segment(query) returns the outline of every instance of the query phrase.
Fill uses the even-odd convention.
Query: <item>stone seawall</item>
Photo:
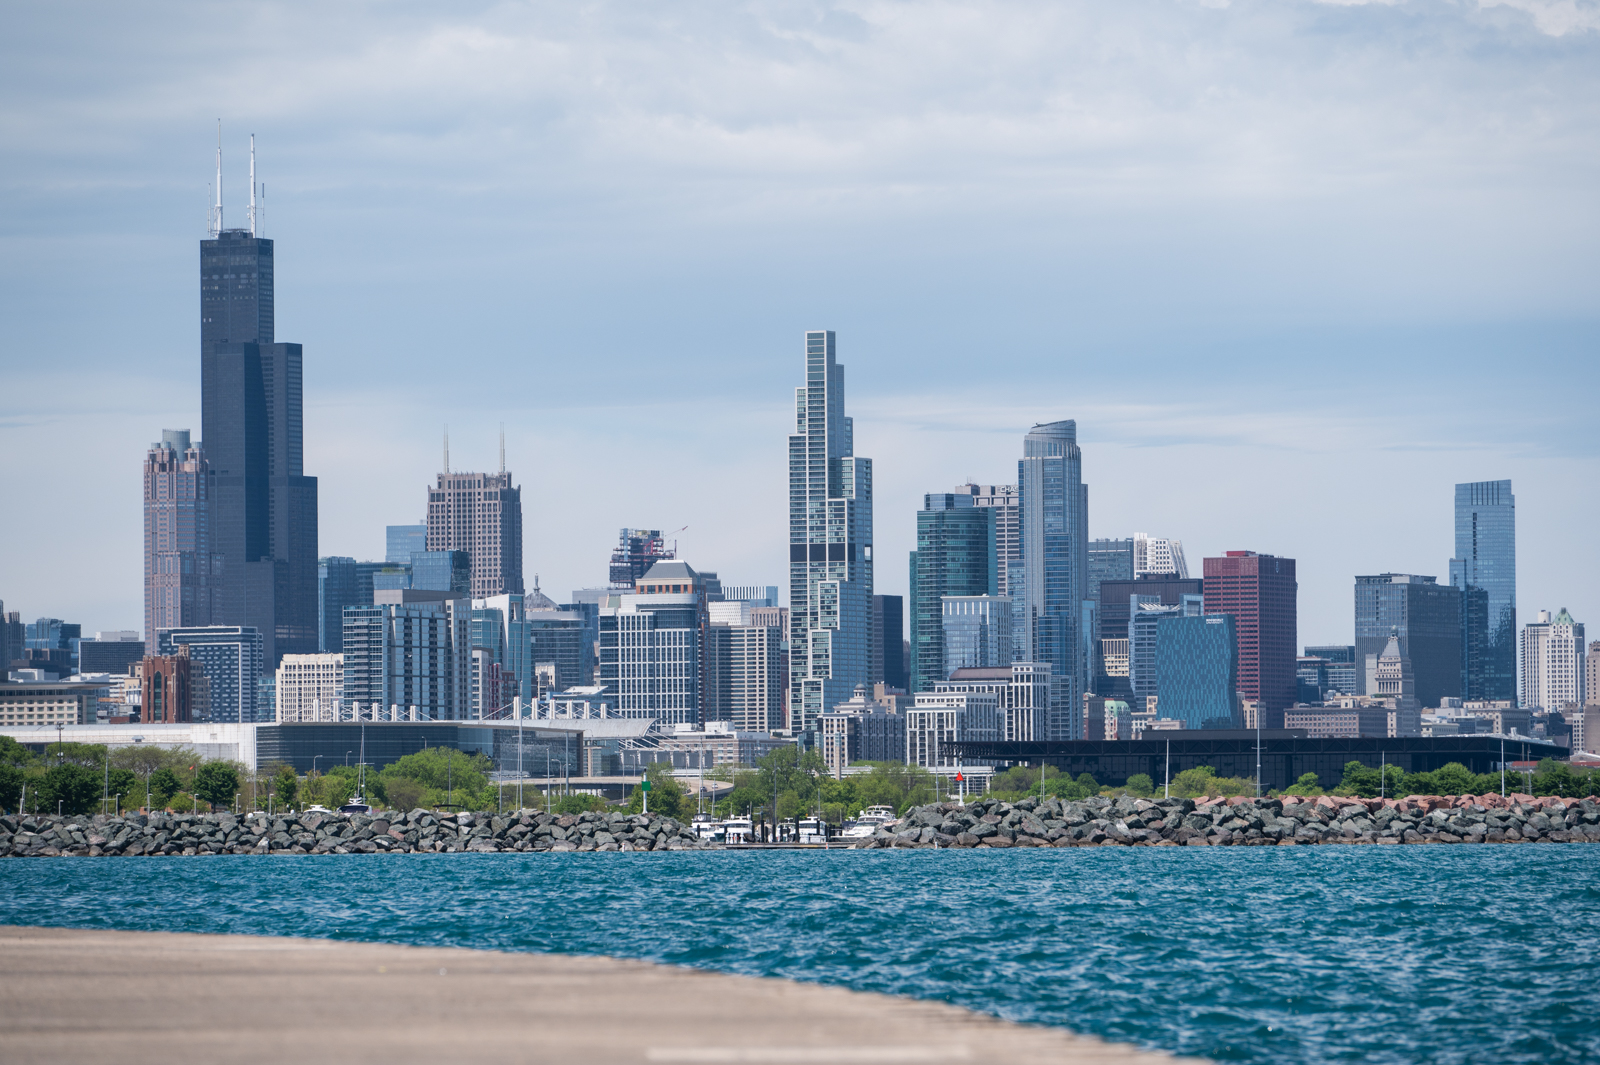
[[[237,817],[231,814],[91,816],[20,815],[0,817],[0,855],[19,857],[68,855],[103,856],[242,854],[452,853],[457,852],[674,850],[706,848],[687,825],[669,817],[591,812],[577,815],[464,813],[440,814],[418,808],[408,813],[361,815],[310,813]]]
[[[946,803],[915,808],[896,824],[855,845],[859,848],[989,848],[1112,845],[1160,846],[1241,845],[1574,842],[1600,841],[1600,803],[1592,798],[1574,799],[1489,796],[1412,796],[1402,800],[1360,799],[1339,797],[1251,799],[1239,798],[1153,800],[1099,797],[1078,801],[1024,799],[1015,804],[983,799],[965,805]]]

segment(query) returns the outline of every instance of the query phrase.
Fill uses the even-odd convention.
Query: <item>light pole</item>
[[[1166,741],[1166,750],[1164,764],[1164,799],[1170,799],[1170,737]]]

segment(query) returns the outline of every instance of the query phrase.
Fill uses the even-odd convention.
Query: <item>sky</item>
[[[1387,571],[1448,576],[1454,482],[1512,478],[1518,503],[1519,616],[1561,607],[1600,627],[1600,573],[1591,544],[1600,520],[1600,194],[1600,4],[1593,0],[955,2],[749,3],[14,3],[0,6],[0,598],[8,610],[81,622],[85,631],[142,628],[141,461],[163,428],[199,428],[198,258],[222,120],[226,224],[244,225],[249,135],[266,192],[262,230],[276,241],[277,338],[305,345],[305,469],[320,481],[319,553],[382,558],[385,524],[420,521],[448,426],[453,469],[495,469],[500,425],[524,499],[524,572],[554,598],[600,582],[619,527],[662,528],[688,562],[729,582],[786,585],[786,448],[806,329],[835,329],[858,453],[875,460],[876,591],[903,594],[921,495],[967,482],[1010,483],[1031,424],[1076,419],[1093,536],[1181,538],[1193,573],[1203,557],[1241,548],[1298,559],[1300,643],[1350,643],[1354,575]]]

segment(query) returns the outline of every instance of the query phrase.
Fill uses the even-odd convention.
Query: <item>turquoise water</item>
[[[0,923],[305,936],[521,951],[615,954],[745,974],[786,977],[950,1002],[1017,1020],[1059,1025],[1123,1041],[1231,1062],[1401,1062],[1592,1063],[1600,1060],[1600,845],[1500,847],[1084,848],[1060,850],[545,854],[4,860],[0,865]]]

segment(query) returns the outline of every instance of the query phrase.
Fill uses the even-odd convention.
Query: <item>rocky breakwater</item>
[[[1566,842],[1600,842],[1600,803],[1593,798],[1574,799],[1490,796],[1411,796],[1401,800],[1335,797],[1246,799],[1237,798],[1151,800],[1129,797],[1043,802],[1028,797],[1015,804],[995,800],[930,805],[913,809],[898,823],[855,845],[859,848],[988,848],[1117,845],[1154,846]]]
[[[688,826],[669,817],[589,812],[577,815],[464,813],[442,814],[417,808],[408,813],[350,814],[309,813],[237,817],[231,814],[186,815],[58,816],[32,815],[0,816],[0,855],[16,857],[241,854],[449,853],[520,851],[629,851],[705,849]]]

